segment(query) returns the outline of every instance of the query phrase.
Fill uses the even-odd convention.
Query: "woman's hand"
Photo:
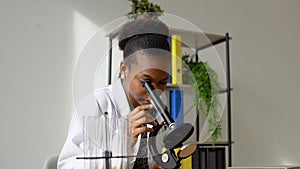
[[[137,143],[136,142],[139,135],[145,133],[154,131],[153,130],[153,129],[147,127],[147,124],[156,125],[155,120],[152,116],[152,115],[147,112],[147,110],[149,110],[153,108],[154,107],[150,104],[146,104],[148,105],[142,105],[138,106],[131,112],[130,112],[128,116],[130,121],[131,127],[131,138],[132,136],[131,146],[133,146]]]
[[[153,167],[153,169],[161,169],[161,166],[156,163],[155,163]]]

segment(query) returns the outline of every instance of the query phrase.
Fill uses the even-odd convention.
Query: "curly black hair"
[[[150,19],[139,19],[137,20],[131,21],[123,25],[122,29],[119,33],[119,48],[124,51],[123,52],[123,58],[125,59],[130,55],[139,50],[148,49],[160,49],[165,52],[170,52],[170,47],[168,42],[169,30],[167,26],[162,22],[158,20]],[[152,56],[156,56],[161,55],[156,51],[158,50],[144,50],[148,55]]]

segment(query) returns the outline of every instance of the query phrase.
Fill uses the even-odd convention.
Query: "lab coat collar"
[[[112,84],[111,92],[115,103],[116,103],[117,110],[122,116],[127,117],[130,112],[130,104],[125,93],[121,80],[122,79],[118,79],[115,83]]]

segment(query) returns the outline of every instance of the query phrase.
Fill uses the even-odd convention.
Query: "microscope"
[[[158,94],[155,89],[149,80],[145,82],[144,81],[143,85],[150,97],[153,105],[164,121],[163,123],[157,126],[154,126],[154,132],[151,132],[149,136],[149,140],[148,144],[150,153],[153,158],[162,168],[169,169],[177,169],[181,166],[180,161],[185,158],[189,157],[196,149],[197,145],[195,144],[183,145],[183,141],[184,142],[193,134],[194,128],[190,123],[185,123],[178,125],[176,125],[170,114],[166,105],[164,105]],[[156,141],[156,137],[158,133],[163,127],[167,130],[163,138],[163,145],[166,151],[162,152],[157,149]],[[176,149],[181,148],[176,154],[174,149]]]

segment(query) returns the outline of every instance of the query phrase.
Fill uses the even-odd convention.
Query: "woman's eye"
[[[148,80],[140,79],[139,80],[141,84],[142,84],[146,82]]]

